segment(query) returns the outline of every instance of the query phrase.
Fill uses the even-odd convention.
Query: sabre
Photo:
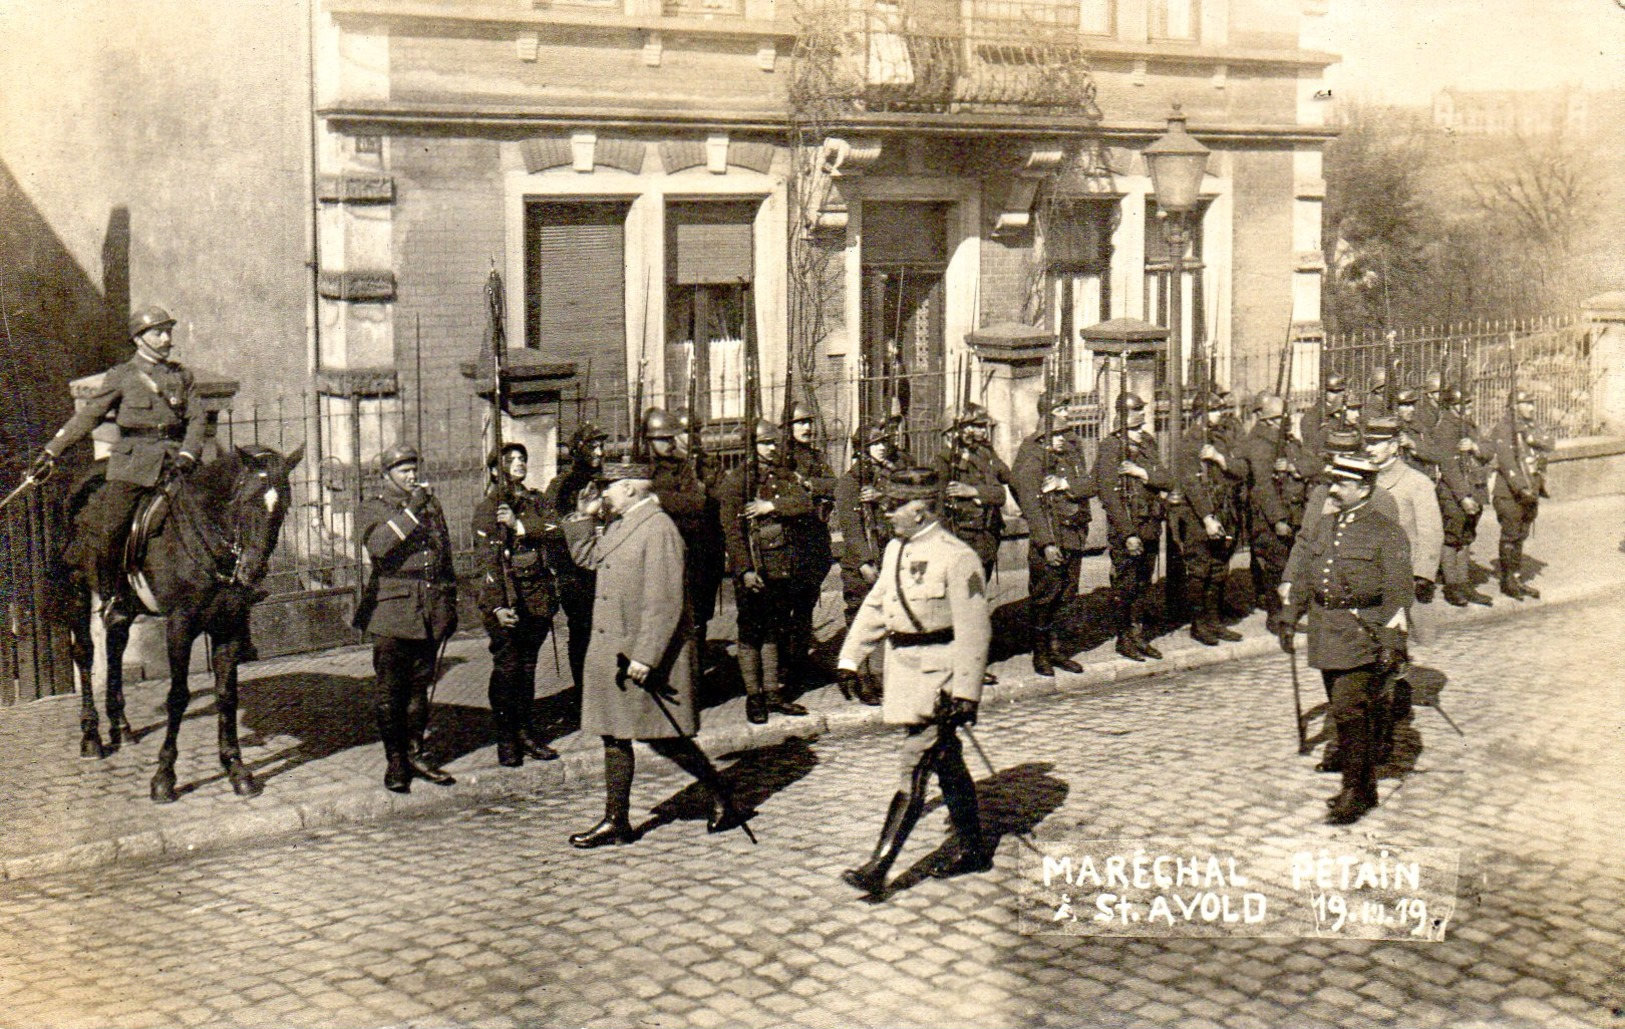
[[[961,724],[961,728],[988,770],[990,777],[996,778],[998,773],[969,724]],[[1036,846],[1027,830],[1014,830],[1014,836],[1036,854],[1043,856],[1043,852]]]
[[[1298,754],[1303,755],[1309,753],[1310,748],[1308,743],[1301,698],[1301,693],[1296,648],[1289,652],[1293,698],[1296,720],[1296,726],[1298,741]]]
[[[30,472],[24,476],[23,480],[6,495],[0,502],[0,511],[2,511],[14,500],[29,489],[43,483],[45,478],[37,478]]]

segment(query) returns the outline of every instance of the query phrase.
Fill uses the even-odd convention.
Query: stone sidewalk
[[[7,879],[216,848],[340,822],[416,814],[533,791],[599,783],[601,745],[574,732],[552,665],[551,644],[543,651],[539,709],[555,727],[563,759],[509,770],[496,765],[484,696],[491,663],[482,637],[466,636],[452,641],[435,698],[433,744],[459,782],[448,789],[417,782],[409,796],[382,789],[383,755],[373,726],[370,651],[353,649],[245,665],[239,718],[245,759],[265,785],[264,795],[248,801],[234,796],[215,759],[215,725],[211,679],[195,676],[193,700],[180,738],[180,802],[157,807],[147,797],[162,731],[165,682],[144,682],[128,688],[129,715],[141,739],[100,762],[78,757],[78,698],[71,695],[0,710],[0,875]],[[1417,647],[1424,656],[1430,634],[1460,622],[1485,620],[1599,596],[1625,585],[1625,495],[1545,504],[1528,551],[1545,600],[1520,604],[1500,597],[1493,608],[1453,609],[1439,601],[1424,609]],[[1154,676],[1271,652],[1277,646],[1257,612],[1238,625],[1246,640],[1216,648],[1201,647],[1180,630],[1158,641],[1166,660],[1139,664],[1121,659],[1087,621],[1075,633],[1084,674],[1034,677],[1027,654],[994,652],[1001,684],[988,692],[990,706]],[[700,743],[714,753],[768,746],[790,737],[870,731],[879,726],[878,710],[844,702],[832,686],[804,696],[812,716],[749,726],[740,697],[731,696],[705,711]],[[1024,576],[1005,573],[994,584],[998,626],[1011,631],[1021,625]],[[1475,557],[1486,568],[1494,558],[1496,531],[1492,514],[1482,525]],[[1086,560],[1086,589],[1104,584],[1107,562],[1101,557]],[[839,623],[839,596],[823,608]],[[712,631],[727,637],[732,628],[718,622]],[[840,626],[826,621],[821,634],[831,636]]]

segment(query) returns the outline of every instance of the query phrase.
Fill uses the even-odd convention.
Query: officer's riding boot
[[[498,764],[504,767],[521,767],[523,763],[523,753],[519,746],[518,734],[512,718],[500,673],[493,669],[488,694],[490,702],[494,735],[496,736]]]
[[[761,672],[763,687],[762,696],[765,707],[768,712],[792,716],[805,716],[809,713],[804,706],[786,699],[779,684],[780,654],[777,643],[764,643],[761,649]]]
[[[425,753],[424,742],[427,730],[429,703],[426,693],[414,697],[409,708],[409,732],[406,749],[407,763],[414,775],[436,785],[445,786],[455,785],[456,779],[436,764]]]
[[[1143,624],[1136,623],[1131,630],[1131,641],[1134,647],[1143,655],[1148,658],[1159,660],[1163,657],[1162,653],[1145,639]]]
[[[1516,600],[1522,601],[1525,595],[1518,577],[1518,545],[1502,542],[1499,548],[1499,576],[1500,590],[1502,594]]]
[[[407,763],[405,741],[394,720],[385,709],[378,712],[378,728],[385,749],[387,764],[384,780],[385,789],[399,793],[410,793],[412,773]]]
[[[882,831],[871,858],[861,866],[842,872],[842,881],[864,892],[869,898],[878,900],[885,896],[885,877],[899,855],[909,834],[920,817],[924,801],[922,788],[907,792],[899,792],[894,795]]]
[[[953,850],[949,858],[933,867],[930,874],[934,877],[943,878],[985,871],[992,867],[991,855],[986,852],[974,782],[961,759],[954,761],[943,761],[938,769],[938,778],[954,834]]]
[[[1222,574],[1205,585],[1203,598],[1204,612],[1209,631],[1222,642],[1237,642],[1243,639],[1242,635],[1230,629],[1223,624],[1221,611],[1225,580]]]
[[[589,830],[570,835],[569,842],[578,849],[593,849],[601,846],[627,844],[635,841],[636,833],[629,821],[630,794],[634,768],[634,758],[630,741],[618,740],[606,737],[604,756],[606,800],[604,818]]]
[[[1377,805],[1373,760],[1375,756],[1372,736],[1374,720],[1369,712],[1365,717],[1351,720],[1351,724],[1339,723],[1338,729],[1343,757],[1342,790],[1327,802],[1330,809],[1329,821],[1333,824],[1349,824],[1359,819],[1364,813]]]
[[[1136,627],[1131,623],[1124,623],[1119,627],[1115,649],[1116,653],[1133,661],[1142,662],[1146,659],[1135,644],[1134,637]]]
[[[1039,676],[1050,677],[1054,676],[1054,667],[1049,649],[1050,641],[1047,627],[1041,626],[1034,626],[1031,636],[1031,655],[1034,672]]]
[[[1513,545],[1513,575],[1520,591],[1525,597],[1532,599],[1540,599],[1541,595],[1539,591],[1525,580],[1522,575],[1523,546],[1521,542]]]
[[[1080,673],[1084,670],[1082,665],[1068,656],[1055,633],[1051,631],[1047,636],[1048,654],[1050,662],[1054,668],[1074,674]]]
[[[540,735],[533,727],[523,724],[524,719],[515,719],[522,725],[518,738],[518,745],[524,755],[533,759],[545,761],[558,759],[559,753],[542,739]]]
[[[738,647],[738,661],[741,675],[746,693],[746,712],[748,721],[753,724],[765,724],[769,718],[763,692],[763,675],[761,650],[757,647],[742,643]]]

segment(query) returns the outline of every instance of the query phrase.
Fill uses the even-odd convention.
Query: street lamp
[[[1155,199],[1165,218],[1164,228],[1172,256],[1171,293],[1168,356],[1170,366],[1168,438],[1164,440],[1163,450],[1177,479],[1179,450],[1182,433],[1182,382],[1183,378],[1182,319],[1183,256],[1190,237],[1188,219],[1198,206],[1201,184],[1210,151],[1188,134],[1180,104],[1175,102],[1169,117],[1167,131],[1142,151],[1152,182]]]

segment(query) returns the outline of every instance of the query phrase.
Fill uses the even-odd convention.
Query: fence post
[[[1584,304],[1583,318],[1591,332],[1589,379],[1594,384],[1592,394],[1594,420],[1602,433],[1625,434],[1625,291],[1612,291],[1589,298]]]

